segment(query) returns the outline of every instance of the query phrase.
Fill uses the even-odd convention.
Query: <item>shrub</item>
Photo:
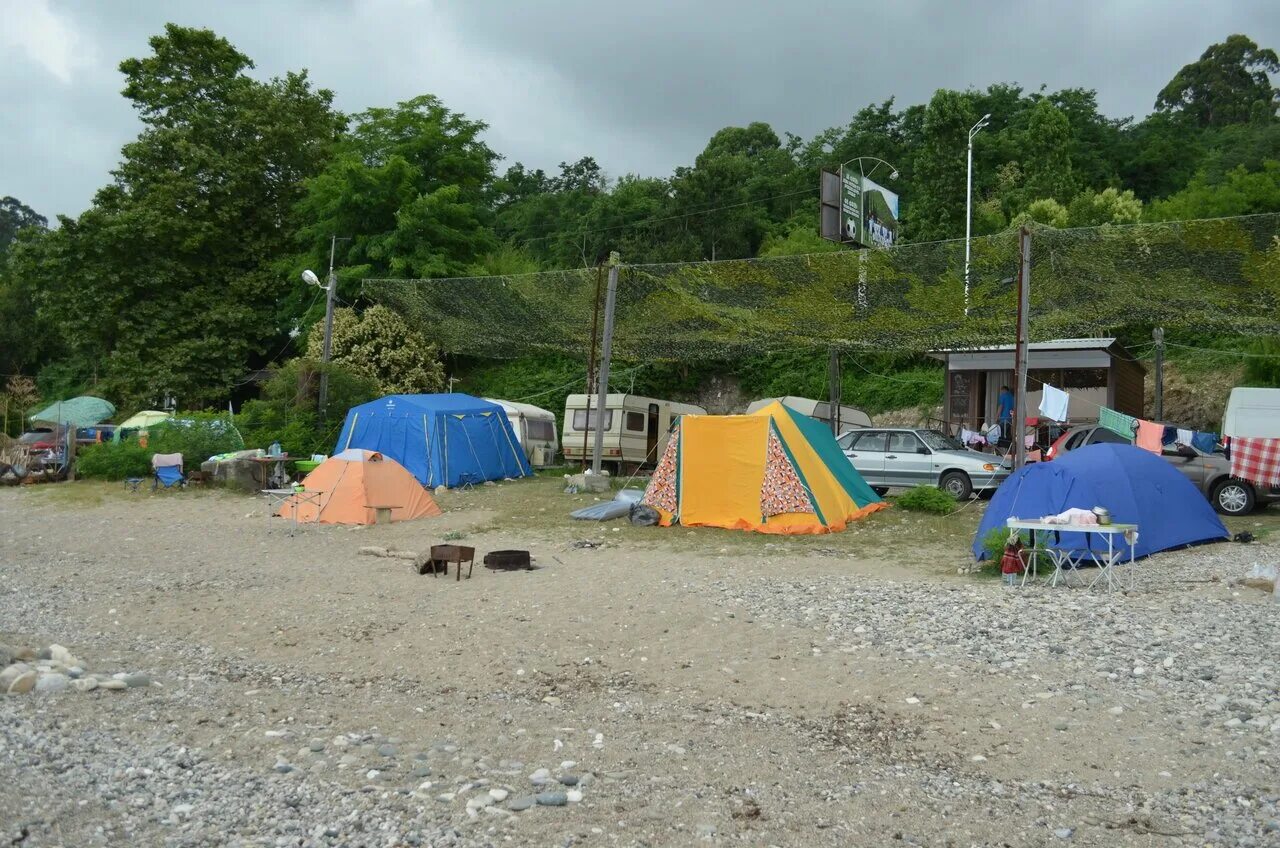
[[[1002,528],[993,528],[983,537],[982,546],[987,556],[982,563],[982,572],[994,576],[1001,576],[1000,563],[1006,545],[1009,539],[1010,530]],[[1029,548],[1031,544],[1031,531],[1020,531],[1020,535],[1023,545]],[[1042,533],[1035,548],[1043,554],[1047,547]],[[1047,556],[1041,555],[1039,559],[1042,567],[1048,560]]]
[[[192,468],[214,455],[244,449],[244,442],[240,433],[224,413],[181,412],[172,420],[149,428],[148,448],[151,453],[182,453],[187,467]]]
[[[261,399],[246,402],[236,420],[246,444],[255,448],[265,448],[277,440],[290,456],[308,456],[314,453],[329,453],[349,408],[367,402],[377,396],[377,387],[374,381],[338,363],[322,364],[299,357],[282,365],[264,386]],[[319,378],[322,371],[329,372],[329,393],[326,418],[320,421],[316,408]]]
[[[131,442],[123,443],[113,443],[108,442],[86,446],[80,449],[76,458],[76,470],[78,475],[85,478],[92,478],[116,481],[132,477],[144,477],[151,473],[150,459],[154,451]]]
[[[949,494],[934,486],[918,486],[909,490],[897,498],[895,502],[899,507],[911,511],[917,511],[943,515],[953,512],[956,508],[956,499]]]

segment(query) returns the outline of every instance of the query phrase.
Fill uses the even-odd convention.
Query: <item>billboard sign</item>
[[[840,230],[841,241],[850,242],[862,247],[890,247],[895,243],[899,228],[899,199],[896,194],[857,172],[842,169],[841,179]]]

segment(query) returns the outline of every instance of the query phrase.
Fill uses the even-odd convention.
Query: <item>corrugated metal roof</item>
[[[1117,343],[1117,339],[1113,337],[1107,338],[1090,338],[1062,339],[1039,342],[1031,342],[1028,346],[1029,351],[1080,350],[1107,350]],[[1012,351],[1017,347],[1013,344],[974,347],[938,349],[929,351],[928,355],[976,353]]]

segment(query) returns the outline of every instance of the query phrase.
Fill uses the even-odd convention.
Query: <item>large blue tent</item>
[[[996,491],[981,522],[972,548],[977,559],[984,558],[983,540],[992,529],[1004,529],[1010,516],[1032,521],[1073,508],[1090,509],[1098,505],[1109,509],[1114,523],[1133,523],[1139,525],[1139,536],[1134,555],[1142,557],[1168,549],[1227,538],[1229,533],[1202,493],[1170,463],[1155,454],[1130,445],[1102,443],[1071,451],[1052,461],[1030,465],[1014,473]],[[1063,533],[1050,547],[1075,550],[1087,546],[1082,533]]]
[[[443,485],[450,487],[493,480],[528,476],[533,473],[504,410],[496,404],[462,393],[392,395],[349,409],[334,453],[353,448],[375,451],[397,461],[427,487]]]

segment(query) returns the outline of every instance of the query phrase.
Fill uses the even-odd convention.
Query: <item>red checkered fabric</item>
[[[1280,439],[1264,438],[1234,438],[1230,439],[1231,467],[1232,476],[1258,484],[1269,485],[1280,485]]]

